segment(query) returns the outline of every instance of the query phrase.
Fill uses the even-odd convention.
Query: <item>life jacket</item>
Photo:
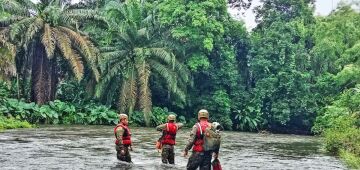
[[[194,143],[193,151],[199,152],[203,152],[204,150],[203,146],[204,142],[204,140],[205,130],[209,127],[209,123],[206,121],[200,121],[200,123],[196,123],[197,129],[196,135],[196,139]]]
[[[162,140],[161,142],[162,144],[175,145],[176,142],[175,141],[176,135],[178,128],[176,124],[174,123],[166,123],[166,129],[163,131],[165,131],[165,135]]]
[[[131,134],[130,130],[127,126],[120,124],[118,124],[114,129],[115,138],[116,138],[115,144],[118,145],[119,143],[118,139],[117,141],[116,131],[118,127],[122,127],[124,130],[124,132],[122,136],[122,144],[125,145],[130,145],[132,144],[131,139]]]

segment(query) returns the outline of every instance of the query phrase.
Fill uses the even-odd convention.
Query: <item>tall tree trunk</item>
[[[91,76],[89,80],[86,83],[86,99],[90,99],[94,97],[95,93],[96,86],[96,82],[95,77]]]
[[[19,79],[19,75],[17,72],[16,76],[17,90],[17,98],[19,101],[20,97],[20,92]]]
[[[34,49],[34,53],[32,54],[32,58],[31,89],[31,100],[40,105],[44,104],[54,99],[56,87],[55,64],[55,59],[49,60],[46,55],[45,51],[45,47],[39,42],[37,42]]]
[[[33,53],[29,51],[26,52],[24,52],[20,55],[24,56],[21,58],[17,58],[16,64],[19,76],[19,84],[20,98],[23,98],[27,101],[31,100],[31,96],[28,89],[30,84],[30,81],[29,81],[31,77],[30,72],[31,74],[31,68],[30,64],[32,59],[28,57]],[[33,45],[30,45],[29,48],[33,49]]]
[[[57,56],[54,56],[54,58],[50,60],[50,69],[48,77],[49,75],[49,82],[50,80],[49,86],[50,90],[49,91],[49,100],[52,101],[55,99],[56,89],[58,83],[56,65],[56,59],[55,57]]]

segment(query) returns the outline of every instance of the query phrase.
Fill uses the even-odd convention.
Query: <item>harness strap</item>
[[[197,124],[200,129],[200,134],[203,135],[202,129],[200,123],[197,123]]]

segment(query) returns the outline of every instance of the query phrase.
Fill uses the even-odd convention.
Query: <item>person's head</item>
[[[209,118],[209,114],[207,110],[203,109],[201,109],[200,111],[199,109],[198,116],[198,120],[208,120]]]
[[[176,115],[172,114],[170,114],[170,116],[169,114],[167,118],[168,122],[175,122],[176,120]]]
[[[125,114],[119,114],[119,118],[120,122],[121,123],[125,125],[128,125],[128,116]]]

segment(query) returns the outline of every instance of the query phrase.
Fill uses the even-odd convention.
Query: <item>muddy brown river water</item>
[[[159,137],[161,133],[152,128],[132,128],[134,148],[134,150],[131,154],[134,164],[128,164],[119,162],[116,158],[116,152],[114,148],[113,126],[45,126],[41,128],[8,130],[0,133],[0,170],[17,169],[32,169],[36,170],[41,169],[82,169],[86,170],[95,169],[149,170],[166,170],[171,169],[178,170],[182,170],[186,169],[187,158],[181,157],[181,152],[184,148],[185,142],[191,129],[184,129],[179,131],[177,138],[175,166],[167,166],[161,164],[160,155],[155,149],[155,142]],[[347,169],[344,165],[338,158],[327,155],[321,150],[321,142],[319,138],[310,136],[263,134],[235,132],[224,132],[222,138],[223,139],[219,157],[224,170],[263,169],[279,170],[282,169],[309,169],[326,170]]]

